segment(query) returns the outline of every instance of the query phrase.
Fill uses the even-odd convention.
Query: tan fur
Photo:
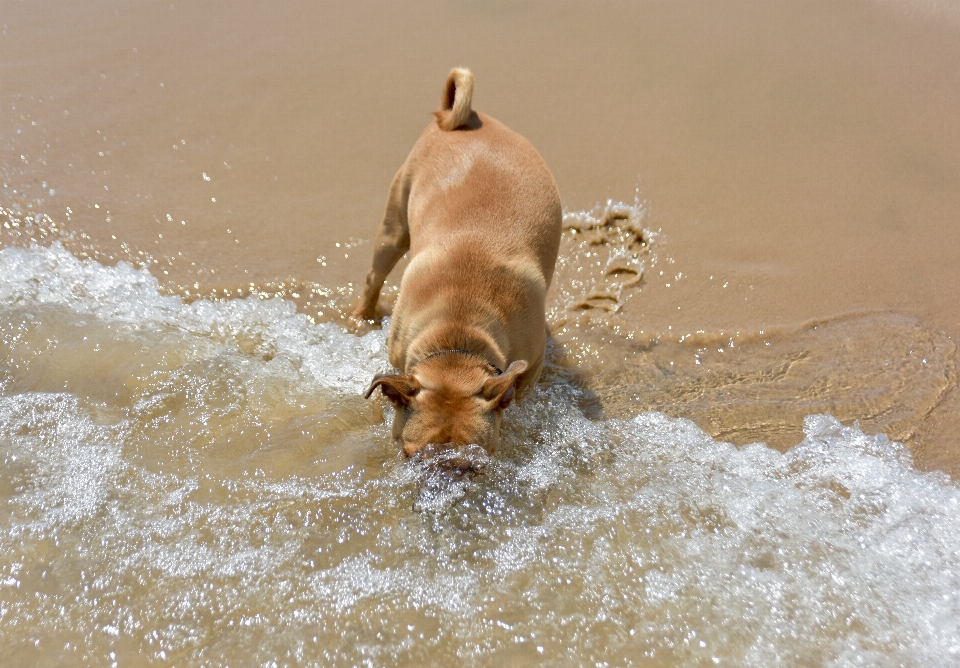
[[[502,412],[515,396],[528,393],[542,371],[546,344],[545,297],[554,269],[561,232],[561,208],[557,187],[545,163],[529,142],[493,118],[471,111],[473,78],[468,69],[456,68],[448,76],[436,121],[427,126],[392,182],[384,216],[375,241],[373,263],[353,318],[372,320],[385,277],[408,249],[411,259],[402,279],[388,342],[389,360],[405,374],[375,378],[367,396],[378,386],[395,405],[394,436],[403,441],[405,453],[412,454],[429,443],[479,444],[491,452],[497,447]]]

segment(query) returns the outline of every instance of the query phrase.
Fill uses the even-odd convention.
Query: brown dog
[[[435,121],[428,125],[393,180],[384,217],[375,241],[373,262],[354,319],[373,319],[380,290],[388,273],[408,248],[411,253],[392,318],[388,343],[389,361],[405,374],[376,376],[366,394],[368,398],[377,386],[395,406],[393,433],[409,456],[427,445],[478,444],[492,453],[498,445],[502,411],[518,396],[530,391],[542,371],[546,344],[545,297],[553,273],[561,235],[561,206],[556,184],[544,161],[529,142],[493,118],[471,111],[473,76],[469,70],[457,68],[449,73]]]

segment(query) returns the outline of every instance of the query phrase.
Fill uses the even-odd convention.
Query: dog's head
[[[404,452],[410,456],[429,444],[461,446],[476,444],[493,454],[499,443],[499,433],[503,410],[511,404],[528,365],[527,361],[515,361],[500,375],[480,357],[464,354],[449,354],[426,359],[405,375],[377,375],[365,394],[368,398],[378,386],[394,406],[393,437],[402,441]]]

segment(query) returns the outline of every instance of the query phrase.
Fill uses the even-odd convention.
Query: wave
[[[781,453],[759,442],[741,447],[712,438],[688,420],[648,411],[609,420],[586,417],[587,390],[555,367],[531,398],[507,413],[501,449],[473,479],[448,480],[401,456],[382,420],[382,406],[358,396],[374,374],[386,369],[385,328],[357,338],[331,323],[313,324],[289,302],[251,298],[215,302],[164,295],[148,271],[81,260],[56,246],[0,249],[0,499],[0,647],[15,664],[48,660],[65,666],[142,659],[197,665],[286,663],[308,665],[588,664],[735,665],[945,665],[957,662],[960,646],[960,490],[943,474],[917,471],[905,446],[820,414],[805,418],[803,442]]]

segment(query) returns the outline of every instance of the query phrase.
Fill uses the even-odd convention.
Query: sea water
[[[165,294],[148,270],[81,260],[56,245],[0,249],[0,647],[4,665],[314,665],[323,666],[570,665],[752,666],[960,665],[960,489],[943,474],[917,471],[905,446],[820,413],[805,417],[799,442],[781,452],[759,443],[737,446],[711,437],[687,419],[643,410],[614,419],[590,409],[593,391],[562,363],[563,343],[556,343],[538,391],[506,414],[501,449],[472,478],[452,479],[400,454],[383,417],[389,406],[360,396],[374,374],[388,370],[384,328],[359,337],[330,322],[315,324],[282,299],[195,300]]]

